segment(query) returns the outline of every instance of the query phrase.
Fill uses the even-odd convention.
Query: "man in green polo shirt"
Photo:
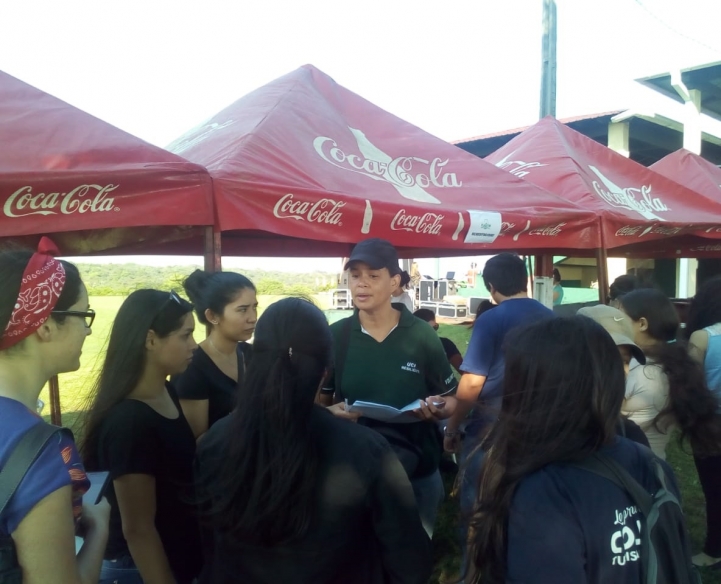
[[[438,507],[443,497],[443,486],[438,469],[441,453],[436,422],[453,414],[457,402],[452,395],[457,385],[439,338],[426,323],[418,319],[402,304],[391,304],[391,293],[401,284],[397,252],[389,242],[379,239],[367,239],[356,245],[345,268],[350,271],[350,289],[356,309],[352,316],[331,325],[335,341],[336,372],[326,381],[321,400],[325,405],[338,404],[331,409],[338,415],[347,416],[343,403],[351,404],[358,400],[386,405],[400,409],[418,400],[420,404],[414,412],[419,421],[408,423],[383,422],[362,416],[357,422],[374,429],[386,437],[401,461],[412,483],[422,521],[428,533],[432,534]]]

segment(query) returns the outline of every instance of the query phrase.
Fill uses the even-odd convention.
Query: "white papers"
[[[357,412],[366,417],[380,421],[396,423],[408,423],[419,422],[420,420],[416,415],[412,413],[412,410],[420,409],[421,405],[421,400],[417,400],[400,409],[386,405],[362,401],[358,400],[351,405],[346,405],[346,412]]]

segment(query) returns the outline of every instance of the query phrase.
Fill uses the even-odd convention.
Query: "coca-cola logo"
[[[710,245],[700,246],[693,248],[690,249],[691,252],[697,251],[704,252],[717,252],[721,251],[721,244],[713,244],[715,245]]]
[[[528,232],[529,236],[541,236],[554,237],[559,235],[562,231],[562,227],[566,225],[566,223],[559,223],[540,227],[532,229]]]
[[[396,214],[391,222],[390,226],[392,230],[401,230],[430,235],[440,235],[442,226],[442,222],[444,215],[433,213],[427,213],[419,215],[406,214],[406,209],[401,209]]]
[[[592,180],[592,185],[596,193],[606,202],[612,206],[637,212],[647,219],[656,219],[664,222],[665,219],[656,215],[655,212],[665,212],[670,209],[657,197],[653,197],[651,193],[652,189],[651,185],[643,185],[639,187],[621,187],[615,184],[596,167],[589,164],[589,168],[601,181]]]
[[[662,225],[640,226],[633,226],[627,225],[618,229],[615,233],[616,236],[621,237],[626,237],[637,236],[640,238],[647,235],[671,236],[675,236],[687,230],[689,226],[666,226]]]
[[[329,137],[320,136],[314,139],[313,144],[316,153],[324,160],[335,167],[389,183],[405,198],[424,203],[440,204],[439,200],[424,189],[431,187],[442,188],[459,188],[463,184],[454,172],[449,172],[446,167],[449,163],[449,159],[434,158],[430,159],[414,156],[391,157],[369,141],[367,137],[359,130],[349,128],[357,143],[358,153],[348,151],[341,148],[336,140]]]
[[[507,222],[502,222],[500,233],[501,236],[508,234],[514,229],[516,225],[515,223]]]
[[[531,227],[531,220],[526,220],[525,224],[521,226],[519,230],[516,230],[516,224],[511,222],[502,222],[500,235],[510,235],[514,241],[519,241],[519,238],[524,234],[531,236],[556,237],[562,233],[562,229],[566,224],[565,222],[539,226],[534,228]]]
[[[176,154],[180,154],[207,139],[210,135],[235,123],[235,120],[228,120],[222,123],[217,122],[205,124],[190,131],[177,139],[165,148]]]
[[[658,198],[653,198],[651,194],[652,186],[641,186],[640,188],[630,187],[624,188],[616,192],[610,191],[594,180],[592,184],[596,193],[607,202],[613,206],[619,208],[623,208],[641,213],[646,213],[656,211],[668,211],[668,207]]]
[[[33,192],[32,186],[25,186],[18,189],[6,199],[3,209],[5,216],[15,218],[33,215],[50,215],[61,214],[68,215],[76,213],[95,213],[113,211],[119,211],[119,208],[114,206],[114,198],[107,195],[117,189],[119,185],[108,184],[104,186],[95,184],[82,184],[67,192]]]
[[[521,178],[527,176],[532,169],[548,165],[538,162],[527,162],[520,160],[507,160],[516,153],[515,152],[505,157],[496,164],[497,167],[503,169],[516,176]]]
[[[273,213],[275,217],[283,219],[287,218],[315,223],[320,223],[332,225],[342,226],[342,209],[346,203],[327,198],[323,198],[315,202],[296,200],[293,194],[289,193],[279,199],[274,206]]]
[[[627,236],[636,236],[639,232],[643,230],[643,226],[624,226],[615,231],[615,235],[620,237]]]

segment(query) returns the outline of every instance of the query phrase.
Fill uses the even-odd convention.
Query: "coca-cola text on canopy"
[[[370,141],[362,131],[348,127],[355,140],[358,150],[358,154],[342,149],[334,138],[323,136],[316,137],[312,143],[316,152],[324,161],[338,168],[363,175],[373,179],[386,182],[395,188],[404,198],[423,203],[440,204],[440,200],[424,189],[431,187],[442,188],[458,188],[463,184],[454,173],[446,170],[449,160],[436,157],[431,160],[415,156],[404,156],[393,158]]]
[[[119,185],[108,184],[104,186],[95,184],[82,184],[66,192],[40,192],[34,193],[32,186],[23,186],[10,195],[4,204],[3,211],[6,217],[16,218],[34,215],[52,215],[60,213],[66,215],[75,213],[119,211],[114,205],[114,198],[107,195],[117,189]]]
[[[528,162],[521,160],[509,160],[510,157],[515,155],[515,150],[494,165],[499,168],[503,169],[518,177],[522,178],[528,175],[532,169],[547,166],[547,164],[534,161]]]
[[[327,198],[322,198],[315,202],[305,201],[296,199],[292,193],[288,193],[280,198],[276,203],[273,209],[273,213],[275,217],[283,219],[290,218],[297,220],[342,226],[342,209],[347,203]]]
[[[429,212],[421,215],[417,215],[407,214],[405,209],[401,209],[396,214],[391,222],[390,226],[392,230],[401,230],[430,235],[440,235],[442,227],[442,222],[444,215]]]
[[[598,177],[600,181],[593,180],[592,184],[595,192],[600,198],[613,207],[620,208],[636,212],[646,219],[655,219],[661,221],[667,221],[662,217],[655,213],[670,211],[660,198],[651,196],[652,185],[643,185],[639,187],[620,187],[608,178],[595,166],[589,165],[589,169]],[[640,195],[640,199],[635,198]]]

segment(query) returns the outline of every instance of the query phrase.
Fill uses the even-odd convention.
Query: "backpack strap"
[[[62,428],[42,422],[36,424],[26,431],[15,446],[0,470],[0,515],[4,511],[19,485],[50,439],[59,433],[70,432]]]
[[[656,550],[650,541],[650,534],[660,518],[660,506],[666,503],[673,503],[681,513],[681,508],[679,500],[667,487],[668,478],[660,461],[648,448],[641,447],[646,462],[653,471],[654,475],[659,482],[661,488],[653,495],[649,494],[623,467],[610,457],[599,453],[595,453],[584,460],[571,464],[574,466],[592,472],[609,480],[628,493],[636,506],[644,516],[646,525],[641,534],[642,555],[645,559],[641,566],[642,570],[642,582],[649,584],[654,584],[658,581],[659,573],[659,564]],[[684,551],[688,561],[688,572],[691,577],[691,581],[700,583],[700,578],[690,563],[690,547]]]
[[[646,491],[622,466],[609,456],[596,452],[585,459],[577,462],[572,463],[572,465],[603,477],[611,481],[617,486],[628,493],[645,518],[649,516],[653,503],[653,496]],[[663,476],[663,469],[656,462],[657,472],[656,470],[657,477],[659,471]],[[665,488],[665,478],[659,477],[664,488]]]
[[[649,520],[654,504],[654,498],[619,464],[609,456],[596,452],[583,460],[572,463],[572,465],[607,479],[629,495],[646,520],[646,527],[642,533],[642,557],[648,558],[648,562],[644,561],[641,566],[642,582],[647,583],[656,583],[657,565],[655,559],[653,549],[649,544],[648,531],[649,525],[655,524],[656,516],[651,524]],[[645,457],[650,464],[649,457]]]

